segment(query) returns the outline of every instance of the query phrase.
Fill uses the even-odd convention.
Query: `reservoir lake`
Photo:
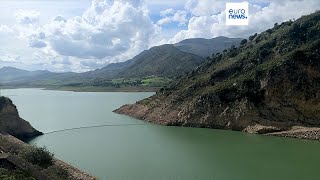
[[[271,180],[297,180],[304,179],[308,180],[319,179],[320,175],[319,167],[320,159],[320,142],[307,140],[264,136],[223,130],[176,127],[169,127],[148,123],[123,115],[118,115],[111,111],[125,104],[132,103],[155,94],[148,92],[79,92],[33,89],[6,89],[1,91],[2,95],[10,97],[18,109],[20,116],[31,123],[35,128],[45,134],[30,141],[29,143],[47,147],[58,158],[102,180]]]

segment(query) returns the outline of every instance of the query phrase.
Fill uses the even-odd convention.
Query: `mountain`
[[[228,38],[223,36],[211,39],[194,38],[196,39],[187,39],[173,45],[169,44],[153,47],[148,50],[143,51],[143,52],[131,59],[127,61],[118,63],[112,63],[101,69],[86,73],[86,75],[113,78],[121,78],[125,77],[127,78],[149,76],[153,75],[158,76],[179,76],[193,69],[203,62],[203,58],[210,56],[214,53],[222,52],[224,49],[228,49],[233,45],[237,47],[242,39],[240,38]]]
[[[30,124],[30,123],[20,118],[16,107],[9,98],[4,97],[0,97],[0,133],[6,133],[16,137],[22,140],[24,140],[37,136],[42,135],[42,133],[34,129]]]
[[[54,85],[60,85],[70,83],[77,82],[85,80],[83,76],[82,78],[79,73],[68,72],[66,73],[60,73],[52,72],[45,70],[30,71],[18,69],[17,68],[5,66],[5,67],[0,68],[0,84],[4,85],[19,86],[33,86]]]
[[[302,17],[294,21],[283,22],[264,32],[249,37],[249,41],[243,44],[238,48],[231,48],[225,53],[216,55],[208,60],[195,70],[172,84],[169,88],[163,88],[155,95],[131,105],[126,105],[116,110],[117,113],[124,114],[148,121],[168,125],[214,128],[237,130],[255,133],[266,133],[290,131],[296,126],[320,126],[320,23],[320,11],[313,14]],[[320,130],[315,131],[301,131],[294,137],[315,136],[319,138]]]
[[[133,78],[151,76],[158,76],[173,77],[180,76],[196,67],[202,63],[204,59],[196,55],[180,51],[180,50],[169,44],[157,46],[144,51],[133,58],[125,62],[117,63],[110,64],[105,67],[85,74],[89,76],[103,77],[112,79],[113,78]]]
[[[130,79],[137,78],[132,82],[128,84],[141,85],[141,78],[154,77],[158,77],[172,79],[183,75],[188,72],[189,72],[204,62],[204,57],[205,57],[214,53],[221,52],[232,45],[237,47],[242,39],[238,38],[217,37],[212,39],[188,39],[176,44],[167,44],[150,48],[150,49],[144,51],[133,58],[124,62],[110,64],[103,68],[92,71],[81,73],[55,73],[47,71],[27,71],[9,67],[4,67],[0,69],[0,83],[13,86],[96,86],[116,86],[112,81],[114,79]],[[163,83],[155,83],[162,87]],[[161,79],[165,82],[171,80]]]
[[[56,73],[51,72],[44,70],[33,71],[29,71],[18,69],[13,67],[9,67],[5,66],[0,69],[0,82],[3,83],[15,83],[24,82],[32,80],[38,80],[39,78],[43,79],[42,78],[50,77]]]
[[[128,60],[124,62],[114,63],[112,63],[108,65],[107,66],[100,69],[96,69],[96,70],[83,73],[82,74],[83,76],[96,77],[104,77],[108,79],[111,79],[117,77],[119,74],[119,72],[124,71],[124,70],[132,65],[133,65],[134,61],[135,58]],[[140,55],[136,56],[137,57]]]
[[[143,52],[137,56],[132,59],[132,64],[119,73],[118,77],[130,77],[130,78],[134,77],[157,76],[174,77],[182,75],[187,72],[193,69],[202,63],[204,59],[198,56],[188,53],[183,52],[176,48],[172,45],[166,44],[168,45],[164,45],[153,47],[148,50]]]
[[[28,71],[15,68],[11,67],[4,67],[0,69],[0,81],[3,83],[12,82],[23,81],[29,79],[27,78],[32,78],[38,76],[44,76],[48,74],[51,74],[51,72],[47,71]]]
[[[188,39],[184,40],[178,43],[174,44],[175,47],[184,52],[186,52],[194,54],[204,58],[216,53],[221,52],[226,49],[230,48],[232,45],[237,46],[235,47],[239,46],[242,39],[240,38],[231,38],[220,36],[215,38],[209,39],[198,38]]]

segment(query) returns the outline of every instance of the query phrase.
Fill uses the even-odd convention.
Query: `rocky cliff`
[[[16,137],[22,140],[24,140],[40,135],[42,135],[42,133],[33,128],[30,124],[30,123],[20,118],[16,107],[9,98],[4,97],[0,97],[0,132],[2,133],[6,133]]]
[[[161,89],[156,95],[132,105],[126,105],[116,110],[116,113],[124,114],[148,121],[167,125],[218,128],[236,130],[262,134],[289,130],[294,126],[320,126],[320,22],[320,11],[293,21],[276,24],[273,28],[250,37],[248,42],[243,41],[239,48],[232,47],[222,54],[217,54],[208,60],[195,70],[185,76],[170,87]]]

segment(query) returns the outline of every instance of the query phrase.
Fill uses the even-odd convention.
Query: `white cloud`
[[[0,62],[5,63],[11,64],[12,63],[21,63],[20,58],[20,56],[18,55],[4,54],[0,56]]]
[[[185,25],[186,24],[188,20],[187,19],[187,11],[181,10],[179,10],[175,12],[174,11],[173,9],[168,9],[166,10],[161,12],[160,15],[165,17],[161,18],[163,19],[158,20],[157,24],[159,25],[163,25],[168,24],[173,22],[177,22],[179,26]]]
[[[226,1],[220,0],[188,0],[186,4],[185,5],[185,9],[189,10],[193,15],[198,16],[208,15],[215,14],[219,13],[225,9],[225,5]]]
[[[46,47],[46,45],[60,55],[68,56],[72,56],[80,58],[95,58],[99,59],[106,58],[113,58],[120,55],[127,54],[128,56],[134,53],[140,52],[148,47],[150,39],[155,34],[155,26],[151,21],[147,13],[147,9],[142,2],[138,0],[132,1],[119,0],[115,1],[109,1],[95,0],[89,8],[84,12],[82,16],[78,16],[67,20],[61,16],[56,16],[52,22],[41,27],[42,30],[45,35],[45,39],[35,39],[36,36],[32,35],[31,42],[30,44],[34,47]]]
[[[39,22],[39,19],[40,13],[36,11],[31,11],[21,10],[17,12],[16,12],[15,16],[18,22],[18,23],[26,25],[27,24],[34,24]]]
[[[85,71],[103,67],[109,63],[123,61],[131,58],[151,46],[177,42],[187,38],[199,37],[204,38],[210,38],[222,35],[232,37],[248,37],[256,32],[260,32],[272,27],[275,22],[280,22],[299,17],[312,12],[320,8],[320,0],[284,0],[280,1],[264,0],[250,0],[250,26],[226,26],[224,13],[225,1],[221,0],[149,0],[145,2],[141,0],[93,0],[91,4],[75,1],[68,1],[26,3],[25,1],[18,4],[12,2],[8,3],[12,8],[4,9],[0,7],[1,12],[7,14],[0,17],[0,43],[5,45],[0,48],[1,64],[15,63],[22,68],[45,69],[57,71]],[[232,2],[241,2],[244,0],[235,0]],[[6,19],[8,14],[13,17]],[[13,60],[17,55],[20,59]],[[17,21],[11,19],[15,17]]]
[[[188,21],[188,29],[179,32],[168,42],[173,43],[178,42],[184,39],[200,37],[203,38],[211,38],[219,36],[236,37],[242,37],[246,38],[251,35],[257,32],[260,32],[272,27],[276,22],[280,23],[292,19],[314,12],[320,8],[320,1],[316,0],[302,0],[292,1],[288,0],[280,1],[271,1],[266,7],[261,7],[254,2],[256,1],[250,2],[249,13],[249,26],[229,26],[225,25],[225,20],[224,1],[213,0],[195,1],[190,0],[186,5],[186,9],[188,9],[195,15]],[[217,7],[208,9],[213,2],[219,5]],[[219,3],[223,2],[223,5]]]
[[[11,28],[6,25],[0,25],[0,32],[7,33],[12,33],[13,32]]]
[[[160,12],[160,16],[164,17],[165,16],[170,15],[174,13],[174,10],[171,8],[164,10]]]

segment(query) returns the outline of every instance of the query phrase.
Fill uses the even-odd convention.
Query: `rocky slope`
[[[42,135],[42,133],[34,129],[30,124],[30,123],[20,118],[16,107],[9,98],[4,97],[0,97],[0,132],[2,133],[6,133],[16,137],[22,140],[24,140],[40,135]]]
[[[238,48],[233,48],[222,54],[217,54],[193,71],[173,84],[168,88],[162,89],[155,95],[131,105],[126,105],[116,110],[116,113],[124,114],[148,121],[167,125],[218,128],[236,130],[263,134],[290,130],[294,125],[307,126],[320,126],[320,22],[320,11],[310,15],[302,17],[295,21],[290,21],[278,24],[264,32],[249,37],[249,41],[243,44]]]
[[[27,171],[28,176],[35,175],[46,175],[41,179],[60,180],[96,180],[98,179],[62,161],[58,159],[54,158],[53,163],[50,167],[46,168],[41,167],[33,164],[29,162],[21,156],[21,153],[25,152],[26,149],[30,148],[34,148],[34,147],[10,135],[0,133],[0,154],[6,153],[10,156],[14,156],[19,160],[15,160],[16,164],[24,164],[17,169]],[[11,176],[9,179],[16,179]],[[39,154],[39,158],[42,155],[44,154]],[[2,168],[6,168],[5,164]],[[20,177],[17,179],[21,179]],[[67,174],[64,173],[67,172]]]
[[[212,55],[214,53],[222,52],[225,49],[230,48],[233,44],[233,46],[238,47],[242,39],[240,38],[230,38],[222,36],[220,36],[215,38],[209,39],[197,38],[187,39],[173,45],[175,46],[175,47],[184,52],[186,52],[194,54],[199,56],[205,58]]]

